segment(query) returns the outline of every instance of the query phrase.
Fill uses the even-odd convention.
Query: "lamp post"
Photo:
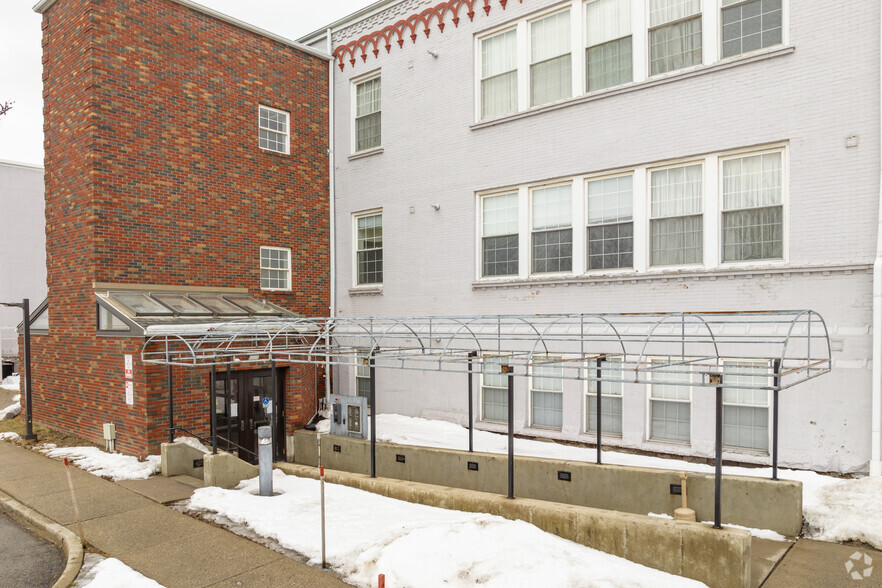
[[[26,440],[34,440],[38,437],[33,433],[32,416],[32,402],[31,373],[30,350],[30,316],[29,299],[25,298],[21,303],[14,303],[0,302],[0,305],[8,307],[20,307],[23,311],[24,339],[25,384],[26,433],[23,438]]]

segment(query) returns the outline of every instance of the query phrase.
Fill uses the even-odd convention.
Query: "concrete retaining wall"
[[[679,472],[666,470],[525,457],[515,457],[515,496],[519,497],[643,515],[651,512],[671,515],[680,505],[681,496],[670,494],[670,484],[680,484]],[[377,442],[377,476],[507,495],[507,456],[503,455],[400,445]],[[787,536],[798,536],[802,528],[802,486],[801,482],[724,475],[722,490],[722,515],[724,523],[772,530]],[[368,475],[370,464],[370,445],[368,441],[327,435],[322,435],[322,463],[326,468]],[[714,520],[714,477],[709,474],[690,474],[687,483],[689,506],[695,510],[699,521]],[[316,467],[318,452],[315,432],[301,430],[288,437],[288,458],[295,463]],[[570,472],[571,481],[558,480],[558,471]],[[478,471],[468,470],[468,462],[477,463]],[[396,460],[396,455],[404,455],[404,464]]]
[[[488,513],[514,520],[523,520],[566,539],[657,569],[698,580],[713,588],[743,588],[750,585],[750,536],[746,531],[735,529],[714,530],[710,526],[697,523],[687,523],[631,514],[522,498],[510,500],[501,495],[383,478],[370,478],[366,475],[326,469],[326,481],[349,486],[406,501],[462,511]],[[319,478],[315,467],[279,463],[278,468],[288,473],[304,477]]]
[[[205,458],[205,453],[191,446],[184,443],[163,443],[161,446],[161,476],[168,477],[179,475],[185,475],[200,479],[204,479],[204,467],[193,467],[194,460],[200,460]]]

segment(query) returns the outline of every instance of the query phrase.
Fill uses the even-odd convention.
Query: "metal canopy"
[[[149,326],[141,357],[145,363],[201,367],[258,364],[269,362],[361,366],[372,356],[376,368],[463,373],[471,372],[472,361],[494,357],[494,364],[504,364],[517,376],[528,376],[541,365],[544,376],[572,380],[636,383],[683,384],[682,374],[690,374],[690,386],[717,387],[710,380],[710,374],[726,373],[727,388],[782,390],[831,371],[829,336],[823,318],[811,310],[779,311],[686,313],[527,315],[498,315],[494,316],[250,319],[210,325]],[[770,367],[767,378],[756,378],[758,364]],[[602,373],[592,367],[599,357],[608,362]]]

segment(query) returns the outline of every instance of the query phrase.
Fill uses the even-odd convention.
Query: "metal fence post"
[[[602,364],[605,359],[603,354],[596,359],[596,411],[597,415],[596,420],[596,462],[599,466],[602,462],[602,410]]]
[[[514,405],[514,379],[513,366],[507,365],[504,369],[508,375],[508,449],[508,499],[514,499]]]
[[[722,374],[710,374],[710,383],[716,385],[716,395],[715,418],[716,423],[715,440],[715,483],[714,506],[714,529],[721,529],[721,489],[722,467],[723,403],[723,389],[722,385],[723,381]]]
[[[474,429],[473,425],[474,421],[473,414],[473,360],[477,355],[476,351],[468,352],[468,418],[469,452],[473,452],[473,433]]]
[[[212,363],[210,377],[210,419],[211,427],[212,449],[213,454],[217,454],[217,424],[216,401],[216,366]]]
[[[168,400],[169,422],[169,443],[173,443],[175,431],[174,416],[173,385],[173,365],[169,362],[167,371],[168,387]],[[170,361],[168,353],[166,353],[166,362]]]
[[[369,355],[370,387],[369,397],[370,420],[370,433],[371,437],[370,450],[370,478],[376,478],[376,392],[375,363],[373,351]]]
[[[779,425],[779,405],[780,367],[781,363],[780,359],[775,359],[773,363],[773,368],[774,372],[773,377],[773,419],[772,442],[772,480],[778,480],[778,447]]]

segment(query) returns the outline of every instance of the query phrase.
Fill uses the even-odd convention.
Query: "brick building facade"
[[[168,433],[167,368],[139,363],[146,332],[99,333],[97,292],[121,290],[234,293],[264,300],[293,313],[319,317],[327,313],[329,292],[328,164],[328,62],[320,53],[184,1],[48,0],[35,7],[42,14],[49,326],[33,335],[33,404],[35,421],[99,442],[104,422],[116,423],[118,451],[142,455],[156,452]],[[209,433],[208,372],[174,368],[176,424],[204,435]],[[308,366],[285,368],[286,429],[302,426],[315,413],[316,373]],[[125,403],[124,354],[134,355],[133,404]],[[263,259],[264,247],[284,256],[277,268]]]

